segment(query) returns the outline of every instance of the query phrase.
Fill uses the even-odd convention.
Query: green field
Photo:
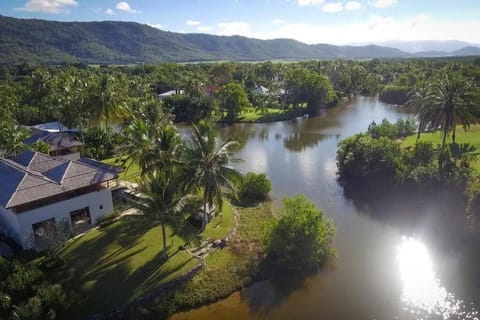
[[[475,126],[471,126],[470,130],[466,131],[460,126],[457,127],[456,134],[456,142],[459,144],[469,143],[477,149],[477,152],[480,152],[480,126],[479,125]],[[420,141],[426,141],[431,142],[435,145],[441,145],[443,136],[441,132],[437,132],[433,133],[425,133],[421,134]],[[406,147],[410,147],[415,145],[417,134],[405,138],[402,145]],[[473,167],[480,171],[480,157],[473,163]],[[451,143],[451,137],[450,134],[447,138],[447,143]]]

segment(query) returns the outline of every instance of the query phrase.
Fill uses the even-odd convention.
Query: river
[[[362,207],[344,195],[343,188],[336,182],[336,151],[338,140],[365,130],[372,121],[380,122],[384,117],[393,122],[406,115],[374,98],[358,97],[347,103],[325,111],[317,117],[297,119],[293,121],[259,124],[237,124],[220,129],[220,135],[232,135],[241,141],[244,145],[238,156],[245,161],[237,166],[244,172],[251,171],[268,174],[273,186],[271,194],[275,205],[279,205],[282,197],[302,193],[314,201],[334,222],[337,230],[333,244],[337,252],[337,257],[319,273],[305,279],[288,279],[258,282],[216,303],[172,316],[173,320],[188,319],[202,320],[213,319],[477,319],[479,306],[480,263],[474,249],[464,243],[463,237],[449,234],[448,228],[430,228],[431,224],[437,220],[435,203],[427,204],[417,209],[415,224],[402,221],[402,211],[412,211],[406,203],[391,203],[391,210],[399,213],[395,219],[382,219],[370,212],[368,207]]]

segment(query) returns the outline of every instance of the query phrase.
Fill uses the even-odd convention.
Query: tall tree
[[[126,115],[128,98],[125,86],[121,82],[118,75],[108,74],[103,74],[98,80],[95,90],[95,97],[93,103],[99,108],[92,115],[95,122],[101,123],[103,122],[105,126],[105,130],[107,130],[110,121],[116,119],[120,119]]]
[[[452,142],[455,143],[455,133],[457,125],[462,125],[466,131],[469,129],[471,124],[479,120],[475,118],[474,92],[471,83],[462,77],[455,73],[446,73],[429,85],[428,94],[425,103],[419,111],[418,115],[420,123],[424,125],[427,129],[436,130],[440,128],[443,132],[442,145],[442,149],[445,149],[447,134],[452,130]]]
[[[207,204],[211,205],[215,202],[220,208],[223,203],[223,196],[222,192],[224,188],[233,191],[234,187],[233,180],[239,175],[238,171],[229,166],[230,163],[239,161],[234,152],[234,148],[237,142],[231,139],[227,139],[219,143],[216,142],[214,131],[210,126],[203,128],[193,124],[192,129],[192,139],[186,151],[186,172],[189,180],[189,184],[203,190],[203,214],[202,229],[204,229],[207,222]]]
[[[151,99],[142,103],[138,110],[133,113],[133,119],[131,123],[125,130],[127,141],[126,147],[122,150],[127,156],[128,161],[138,163],[142,171],[142,175],[146,175],[156,170],[160,170],[168,175],[172,175],[177,166],[181,164],[183,145],[181,138],[171,121],[171,115],[163,111],[158,101]]]
[[[154,170],[145,175],[141,183],[141,188],[142,194],[137,205],[147,217],[151,217],[158,221],[162,228],[162,233],[163,253],[166,257],[167,255],[166,225],[182,218],[182,211],[186,202],[186,192],[179,177],[180,176],[170,175],[160,170]]]

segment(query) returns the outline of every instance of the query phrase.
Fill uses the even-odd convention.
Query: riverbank
[[[264,229],[273,216],[268,202],[267,203],[254,208],[238,208],[238,227],[236,236],[225,249],[219,250],[205,258],[205,266],[189,281],[169,291],[154,298],[152,302],[147,305],[134,306],[121,318],[126,319],[139,318],[140,313],[142,318],[166,318],[177,312],[186,310],[208,304],[224,298],[257,280],[258,264],[262,255],[262,242]]]

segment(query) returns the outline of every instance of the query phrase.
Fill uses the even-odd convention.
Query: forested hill
[[[11,64],[29,63],[38,64],[57,64],[75,62],[82,62],[92,64],[120,64],[199,61],[224,60],[242,60],[247,61],[281,59],[290,59],[294,60],[348,58],[353,59],[407,57],[412,55],[397,49],[378,46],[337,46],[325,44],[309,45],[293,40],[284,39],[268,40],[260,40],[237,36],[218,36],[203,34],[185,34],[162,31],[149,26],[131,22],[116,22],[112,21],[96,22],[60,22],[31,19],[20,19],[0,16],[0,64]]]

